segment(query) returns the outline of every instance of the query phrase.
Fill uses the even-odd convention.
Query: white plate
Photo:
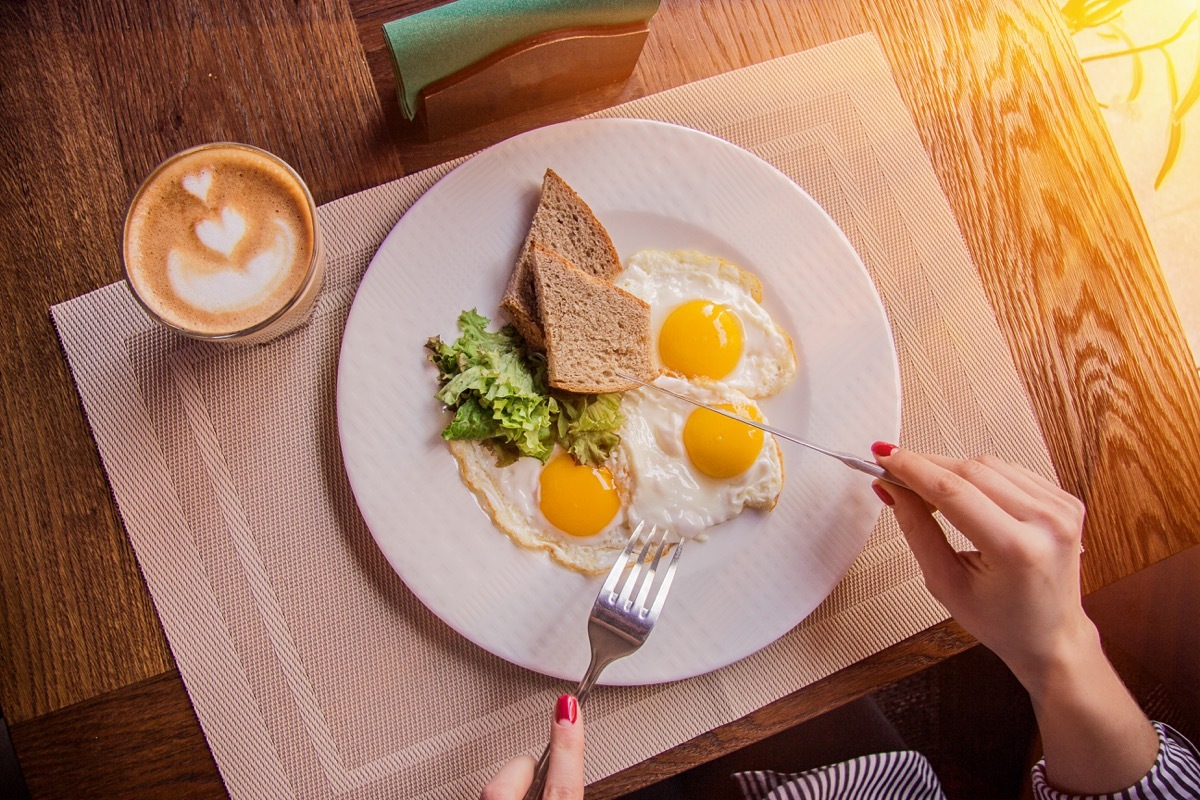
[[[537,201],[544,169],[552,167],[587,201],[609,232],[623,260],[641,248],[694,249],[729,259],[761,277],[768,311],[793,337],[800,366],[797,379],[778,396],[761,403],[771,423],[833,448],[865,454],[874,439],[895,440],[899,431],[899,376],[889,326],[866,270],[840,230],[814,201],[776,168],[728,142],[685,128],[647,120],[578,120],[531,131],[485,150],[444,177],[407,212],[382,244],[363,279],[347,321],[338,374],[338,423],[346,470],[363,516],[385,557],[418,598],[451,627],[486,650],[524,667],[571,681],[581,677],[589,656],[585,621],[602,578],[581,576],[552,563],[545,554],[521,549],[495,529],[458,477],[454,460],[438,435],[446,420],[433,397],[437,376],[422,347],[430,334],[455,339],[458,312],[473,307],[493,318]],[[784,442],[786,485],[773,513],[748,512],[712,531],[709,541],[688,546],[661,621],[639,653],[613,664],[603,675],[606,684],[643,684],[687,678],[730,664],[766,646],[804,619],[829,594],[865,543],[881,508],[866,476]]]

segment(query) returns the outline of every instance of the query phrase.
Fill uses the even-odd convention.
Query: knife
[[[876,463],[845,453],[824,448],[769,425],[739,416],[721,409],[710,406],[655,384],[646,382],[625,374],[615,373],[618,377],[657,391],[692,405],[743,423],[837,460],[851,468],[903,488],[909,488],[905,483]]]

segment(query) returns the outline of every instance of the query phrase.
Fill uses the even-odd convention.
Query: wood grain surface
[[[207,0],[48,1],[0,4],[0,299],[3,304],[0,480],[0,701],[35,797],[224,796],[124,533],[49,318],[48,306],[120,279],[119,233],[126,204],[140,180],[164,157],[188,145],[225,138],[262,146],[294,164],[321,203],[478,149],[526,129],[865,31],[877,33],[977,265],[1030,395],[1062,483],[1089,504],[1083,586],[1090,592],[1197,542],[1200,504],[1192,454],[1200,444],[1200,384],[1146,233],[1066,32],[1051,2],[962,3],[955,0],[758,0],[664,0],[633,76],[625,83],[432,143],[400,116],[379,24],[438,2]],[[969,646],[970,638],[946,624],[590,789],[591,796],[608,797],[764,737]]]

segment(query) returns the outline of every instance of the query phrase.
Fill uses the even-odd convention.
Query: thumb
[[[890,483],[885,485],[877,481],[872,485],[883,501],[892,500],[891,506],[898,524],[922,571],[927,588],[940,600],[957,582],[961,573],[962,566],[955,551],[946,538],[944,531],[933,516],[924,500],[914,492]]]

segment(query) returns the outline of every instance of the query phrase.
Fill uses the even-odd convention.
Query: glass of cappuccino
[[[171,330],[196,339],[243,343],[263,343],[294,329],[306,319],[320,287],[324,271],[323,248],[313,199],[305,183],[289,165],[266,151],[240,143],[212,143],[181,151],[157,167],[134,195],[126,218],[123,240],[124,274],[135,296],[152,318]]]

